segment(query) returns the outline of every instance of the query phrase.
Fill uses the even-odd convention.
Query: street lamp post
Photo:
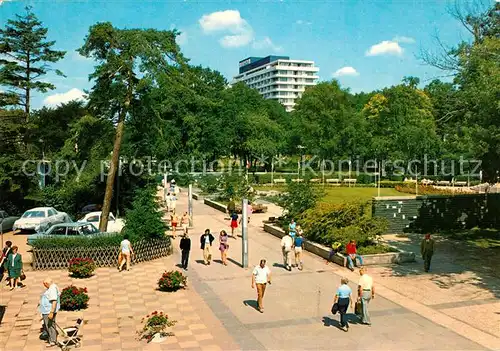
[[[298,162],[298,179],[300,179],[300,175],[301,161],[302,163],[302,170],[303,168],[303,150],[307,147],[300,145],[297,146],[297,147],[300,151],[300,160]]]

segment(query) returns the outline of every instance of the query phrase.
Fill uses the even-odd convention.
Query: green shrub
[[[219,190],[220,178],[220,177],[213,175],[205,175],[201,177],[200,177],[197,183],[199,187],[204,193],[209,194],[215,193]]]
[[[158,286],[160,291],[176,291],[180,289],[185,287],[187,283],[187,277],[183,275],[181,271],[169,271],[164,273],[163,273],[161,277],[158,282]]]
[[[84,236],[65,237],[49,236],[43,238],[39,238],[33,241],[31,245],[33,248],[40,249],[60,249],[80,247],[118,247],[124,236],[116,233],[102,233],[104,234],[95,235],[90,237]]]
[[[159,209],[159,205],[156,199],[156,188],[150,186],[137,191],[132,205],[132,209],[127,212],[124,230],[124,234],[128,234],[131,239],[135,240],[144,239],[159,238],[163,237],[166,229],[166,225],[162,219],[163,215]]]
[[[323,195],[321,188],[313,186],[311,183],[294,183],[292,182],[287,185],[286,193],[281,196],[279,200],[279,205],[285,210],[287,218],[296,218],[294,219],[302,218],[302,214],[309,209],[314,208],[317,202]]]
[[[383,253],[398,252],[398,250],[389,246],[380,244],[375,244],[377,245],[372,245],[361,247],[358,248],[357,253],[361,255],[379,254]]]
[[[372,245],[377,242],[378,237],[386,231],[388,224],[386,220],[382,218],[372,218],[368,216],[369,206],[369,202],[348,202],[350,203],[336,204],[321,203],[315,207],[307,210],[302,216],[300,223],[304,230],[307,239],[321,244],[328,245],[336,241],[341,242],[344,246],[351,240],[356,240],[359,247],[368,246]]]
[[[60,296],[60,304],[61,310],[68,311],[72,311],[79,310],[87,308],[89,299],[87,292],[87,288],[78,288],[72,285],[63,289]]]
[[[96,266],[93,260],[89,258],[74,258],[69,261],[69,267],[68,269],[72,277],[77,278],[87,278],[92,276]]]

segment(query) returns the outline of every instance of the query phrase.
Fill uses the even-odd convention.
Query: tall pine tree
[[[66,52],[51,49],[56,41],[46,41],[48,28],[42,27],[42,23],[31,10],[31,7],[26,7],[25,15],[16,15],[16,20],[8,20],[4,29],[0,29],[0,84],[9,88],[8,92],[4,93],[0,100],[7,100],[9,104],[22,106],[28,121],[30,116],[32,91],[44,93],[55,88],[52,83],[41,81],[42,77],[52,70],[58,75],[64,75],[61,71],[51,69],[49,63],[54,63],[62,59]]]

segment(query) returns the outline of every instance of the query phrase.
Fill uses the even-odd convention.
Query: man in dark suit
[[[210,265],[212,257],[211,250],[212,243],[214,240],[214,236],[211,234],[209,229],[206,229],[205,232],[200,238],[201,249],[203,250],[203,257],[205,265]]]
[[[187,270],[188,264],[189,255],[191,246],[191,240],[186,232],[184,234],[180,241],[181,257],[181,265],[183,269]]]
[[[426,234],[424,239],[422,240],[421,245],[421,254],[422,258],[424,261],[424,268],[425,272],[429,272],[430,268],[431,260],[434,253],[435,247],[435,243],[434,239],[431,238],[430,234]]]

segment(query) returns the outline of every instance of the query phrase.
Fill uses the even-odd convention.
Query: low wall
[[[227,208],[226,205],[223,204],[213,200],[206,198],[204,198],[204,204],[209,206],[215,209],[225,213],[227,212]]]
[[[69,261],[74,258],[91,258],[95,263],[97,267],[103,267],[116,266],[118,258],[119,250],[118,246],[111,246],[107,247],[85,247],[63,248],[52,248],[48,249],[32,248],[32,258],[33,256],[32,266],[34,270],[68,269]],[[148,261],[163,257],[172,254],[173,250],[171,239],[167,237],[162,239],[153,239],[145,240],[133,243],[134,253],[132,257],[132,263],[138,263]]]
[[[192,198],[196,200],[200,200],[201,199],[201,195],[200,195],[197,193],[192,193]]]
[[[364,265],[379,265],[395,263],[415,262],[415,254],[412,252],[400,251],[398,252],[364,255],[363,256]],[[328,259],[330,252],[330,248],[320,244],[306,240],[304,244],[304,249],[325,259]],[[268,224],[264,224],[264,231],[265,231],[281,239],[286,234],[284,230],[278,227]],[[346,266],[347,260],[343,254],[337,254],[332,258],[333,262],[342,266]]]

